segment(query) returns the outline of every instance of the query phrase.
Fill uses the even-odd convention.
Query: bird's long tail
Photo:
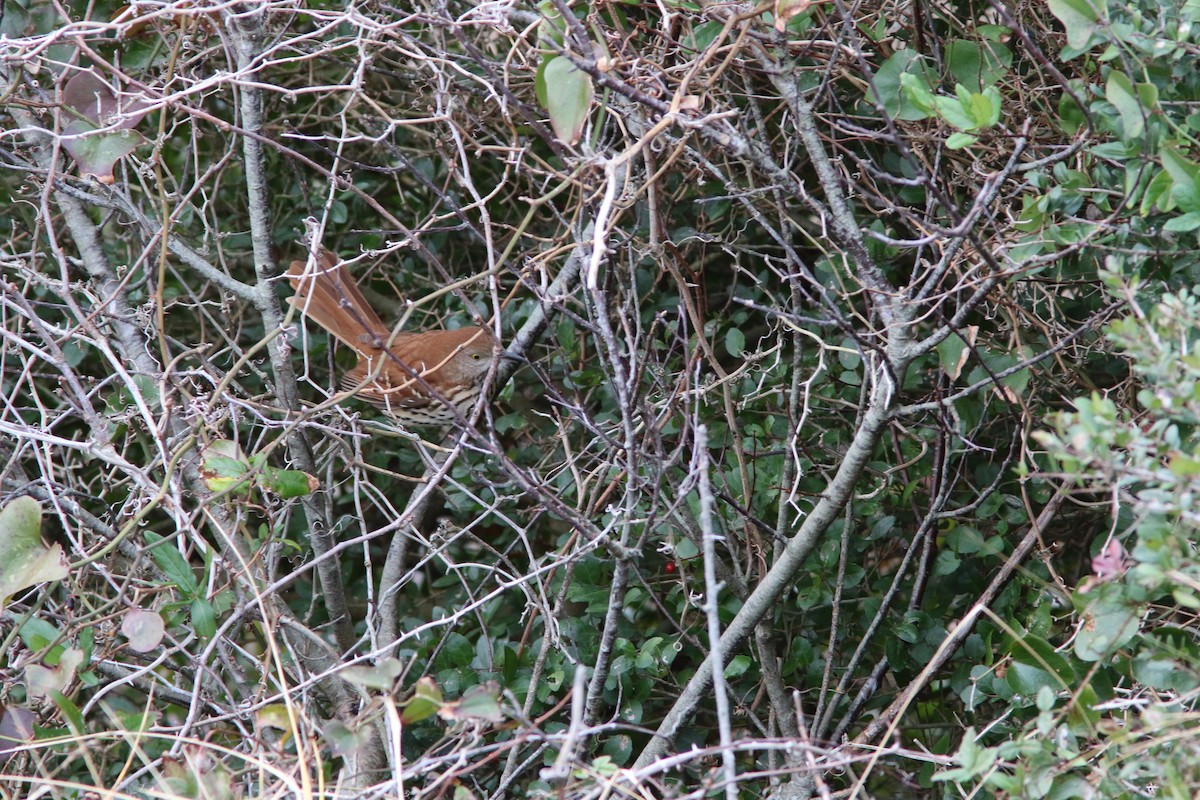
[[[306,271],[306,261],[292,261],[287,274],[296,293],[290,301],[331,334],[365,358],[371,358],[379,354],[392,333],[367,302],[355,281],[332,253],[322,250],[315,266]]]

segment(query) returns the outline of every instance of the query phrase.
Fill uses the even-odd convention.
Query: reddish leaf
[[[135,609],[128,612],[123,619],[120,632],[129,640],[130,646],[134,651],[141,653],[149,652],[157,648],[163,638],[165,630],[164,622],[159,614],[152,611],[140,609]]]
[[[36,718],[33,713],[23,708],[16,707],[0,708],[0,766],[22,744],[33,740],[33,726]]]
[[[146,115],[148,106],[145,102],[125,94],[118,94],[90,70],[75,73],[62,89],[65,112],[74,117],[65,125],[63,133],[63,146],[79,166],[81,175],[94,177],[102,183],[112,183],[114,179],[113,169],[117,161],[131,152],[145,139],[133,129]]]

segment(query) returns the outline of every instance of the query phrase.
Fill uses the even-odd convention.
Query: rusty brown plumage
[[[481,327],[393,333],[364,298],[356,282],[332,254],[323,250],[315,267],[306,273],[304,261],[292,261],[287,274],[296,292],[292,300],[306,315],[358,354],[358,362],[341,380],[342,388],[357,391],[356,396],[379,407],[404,425],[448,425],[471,410],[487,373],[500,350],[491,333]]]

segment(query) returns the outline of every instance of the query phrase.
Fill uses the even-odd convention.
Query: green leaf
[[[1125,136],[1129,138],[1135,138],[1141,136],[1145,129],[1146,110],[1142,105],[1129,78],[1124,74],[1114,69],[1109,74],[1106,86],[1106,98],[1117,110],[1121,118]]]
[[[317,490],[321,484],[316,478],[302,471],[281,469],[272,467],[267,467],[263,469],[262,487],[285,499],[305,496]]]
[[[418,680],[411,698],[401,705],[401,721],[407,724],[415,723],[428,718],[437,712],[443,703],[442,691],[433,679],[427,676]]]
[[[591,772],[602,777],[610,778],[618,773],[619,769],[609,756],[599,756],[592,761],[591,766]],[[592,779],[587,770],[579,769],[574,773],[577,778],[582,779]]]
[[[33,24],[33,18],[27,10],[19,3],[14,3],[5,8],[5,14],[0,17],[0,35],[4,35],[11,39],[27,36],[30,32],[37,29]],[[5,752],[0,748],[0,757]],[[3,719],[3,713],[0,711],[0,719]],[[19,710],[11,709],[12,713]],[[29,713],[22,710],[21,713]],[[1,763],[4,758],[0,758]]]
[[[82,177],[93,177],[103,184],[112,184],[115,180],[114,169],[117,162],[134,151],[145,139],[137,131],[125,130],[94,134],[95,127],[85,120],[74,120],[65,127],[61,145],[78,164]]]
[[[216,633],[216,613],[211,603],[203,597],[196,597],[191,604],[191,622],[194,630],[200,637],[206,640],[211,639]]]
[[[205,459],[201,469],[201,476],[210,490],[214,492],[228,492],[243,483],[241,494],[246,492],[249,487],[245,478],[248,468],[246,463],[220,456],[212,456]]]
[[[541,74],[539,97],[549,114],[552,127],[557,138],[569,144],[576,144],[587,118],[594,95],[594,91],[591,76],[577,68],[566,57],[556,56],[545,61]]]
[[[199,585],[190,565],[176,549],[168,545],[154,546],[164,541],[163,537],[148,531],[144,536],[147,544],[151,546],[150,553],[157,566],[180,592],[190,598],[195,596],[199,590]]]
[[[1137,633],[1144,610],[1141,606],[1131,605],[1118,593],[1120,587],[1110,584],[1114,589],[1110,592],[1102,592],[1086,606],[1082,614],[1082,620],[1075,641],[1075,654],[1081,660],[1091,662],[1099,661],[1126,643]]]
[[[447,635],[439,655],[438,664],[444,667],[469,667],[474,657],[474,648],[472,640],[457,632],[453,632]]]
[[[964,338],[971,339],[972,344],[978,330],[973,327],[969,327],[960,333],[953,333],[937,344],[937,360],[943,371],[952,382],[958,379],[967,360],[971,353]]]
[[[1194,666],[1186,666],[1173,659],[1157,658],[1147,655],[1140,655],[1131,663],[1131,673],[1135,680],[1161,691],[1185,693],[1194,691],[1200,684],[1200,679]]]
[[[147,113],[148,104],[127,94],[118,94],[101,78],[89,70],[75,72],[62,89],[64,111],[73,116],[63,129],[62,146],[79,165],[81,175],[94,177],[102,183],[111,184],[114,180],[113,168],[118,160],[130,153],[146,140],[133,129]]]
[[[1193,211],[1170,220],[1163,225],[1163,230],[1173,232],[1189,232],[1200,228],[1200,212]]]
[[[63,635],[53,624],[36,617],[30,617],[23,623],[18,631],[20,637],[26,647],[35,652],[40,651],[52,644],[63,640]],[[47,663],[57,664],[57,653],[52,653],[47,655],[45,659]],[[57,652],[62,652],[62,644],[55,648]]]
[[[84,718],[79,708],[68,698],[56,691],[51,693],[51,698],[62,714],[64,719],[75,735],[82,736],[86,731]]]
[[[157,383],[151,376],[137,374],[132,377],[132,387],[125,383],[118,384],[116,390],[106,399],[105,406],[107,414],[115,416],[123,416],[128,413],[135,412],[137,408],[134,391],[151,410],[161,408],[161,398]]]
[[[449,722],[467,719],[481,719],[488,722],[497,723],[502,722],[505,717],[500,704],[500,688],[495,682],[489,682],[466,689],[459,701],[443,704],[438,710],[438,715]]]
[[[969,147],[978,141],[978,137],[971,134],[961,132],[957,132],[946,138],[946,146],[952,150],[960,150]]]
[[[1189,213],[1200,210],[1200,184],[1178,184],[1173,186],[1170,195],[1170,202],[1176,205],[1182,212]]]
[[[964,85],[974,91],[979,91],[994,84],[1004,76],[1012,62],[1012,51],[1006,46],[998,42],[988,42],[984,45],[963,39],[953,39],[946,43],[945,54],[945,62],[949,72],[956,82]]]
[[[684,46],[702,53],[716,38],[724,28],[724,24],[716,19],[691,28],[689,32],[684,38]]]
[[[976,125],[975,120],[968,106],[964,105],[961,99],[948,97],[939,95],[933,98],[933,104],[938,116],[955,127],[965,131],[975,130]]]
[[[1047,4],[1051,12],[1062,24],[1065,29],[1069,47],[1075,50],[1081,50],[1087,46],[1093,34],[1098,33],[1100,14],[1089,0],[1047,0]]]
[[[542,0],[536,5],[542,17],[538,25],[538,33],[539,43],[544,47],[551,49],[561,48],[563,42],[566,25],[557,8],[551,0]]]
[[[1031,379],[1031,374],[1030,370],[1026,368],[1013,373],[1000,379],[1001,385],[1013,390],[1013,393],[1018,396],[1023,395],[1028,386]]]
[[[1064,688],[1052,673],[1032,664],[1016,662],[1011,665],[1006,676],[1006,681],[1014,693],[1030,697],[1047,688],[1053,691],[1058,691]]]
[[[228,492],[242,484],[240,493],[245,494],[249,489],[247,474],[249,470],[249,462],[235,442],[227,440],[215,440],[204,448],[200,474],[208,488],[215,492]]]
[[[43,582],[65,579],[70,573],[61,545],[56,544],[48,546],[43,543],[40,533],[41,521],[41,508],[37,501],[29,497],[18,497],[9,502],[0,512],[0,611],[4,608],[8,598],[18,592]]]
[[[743,655],[739,655],[731,659],[724,669],[724,674],[726,678],[734,678],[743,675],[749,668],[752,662],[749,656]]]
[[[1156,208],[1163,211],[1167,210],[1165,203],[1170,202],[1170,193],[1174,185],[1173,177],[1165,169],[1158,171],[1148,183],[1140,203],[1139,212],[1141,216],[1147,216]],[[1136,197],[1130,197],[1131,202],[1136,202]]]
[[[340,676],[351,683],[371,689],[383,691],[391,691],[396,679],[403,673],[403,664],[397,658],[387,658],[374,665],[360,665],[348,666],[339,672]],[[432,679],[424,678],[428,680],[432,683]]]
[[[535,96],[540,106],[544,108],[548,108],[549,101],[546,86],[546,70],[549,65],[557,56],[549,56],[541,59],[536,72],[534,86]]]
[[[617,764],[626,764],[632,756],[633,743],[631,736],[620,734],[606,738],[602,748],[604,754],[610,758]]]
[[[911,104],[921,115],[918,119],[932,115],[935,110],[936,99],[927,81],[921,76],[906,72],[899,76],[899,82],[905,96]]]
[[[979,746],[974,728],[970,727],[964,733],[962,742],[958,751],[955,756],[955,762],[959,764],[959,768],[947,770],[933,775],[933,781],[954,781],[963,782],[970,781],[978,775],[990,770],[997,758],[996,748],[984,748]]]
[[[1095,726],[1099,723],[1102,712],[1096,708],[1100,703],[1100,699],[1093,685],[1089,683],[1074,689],[1076,697],[1070,708],[1069,722],[1078,735],[1090,736],[1095,730]]]
[[[699,549],[692,540],[685,538],[679,538],[675,544],[675,556],[681,560],[688,560],[696,558],[699,554]]]
[[[739,328],[730,328],[726,331],[725,340],[725,349],[732,357],[741,357],[745,351],[745,335]]]
[[[988,87],[984,91],[975,93],[968,93],[967,109],[974,121],[976,129],[984,129],[994,126],[1000,121],[1002,105],[1001,95],[994,87]]]
[[[939,552],[936,558],[934,568],[934,575],[938,577],[954,574],[959,569],[961,562],[959,558],[950,550],[944,550]]]
[[[1176,149],[1167,144],[1160,148],[1159,155],[1164,168],[1169,174],[1177,186],[1194,187],[1198,176],[1200,176],[1200,166],[1183,157]]]
[[[872,82],[872,87],[867,94],[868,100],[883,107],[884,111],[892,118],[910,121],[924,119],[932,115],[931,105],[922,107],[913,101],[908,89],[901,83],[905,75],[915,80],[913,91],[924,90],[924,94],[929,94],[929,88],[932,84],[932,76],[922,57],[910,47],[893,53],[877,71]]]
[[[1035,695],[1042,686],[1048,686],[1055,691],[1072,688],[1078,677],[1069,660],[1060,653],[1046,640],[1032,634],[1026,634],[1009,647],[1013,663],[1006,678],[1013,691],[1030,696]]]

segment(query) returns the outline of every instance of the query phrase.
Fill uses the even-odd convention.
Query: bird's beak
[[[529,364],[528,359],[524,356],[505,350],[501,350],[498,357],[502,360],[510,361],[522,364]]]

